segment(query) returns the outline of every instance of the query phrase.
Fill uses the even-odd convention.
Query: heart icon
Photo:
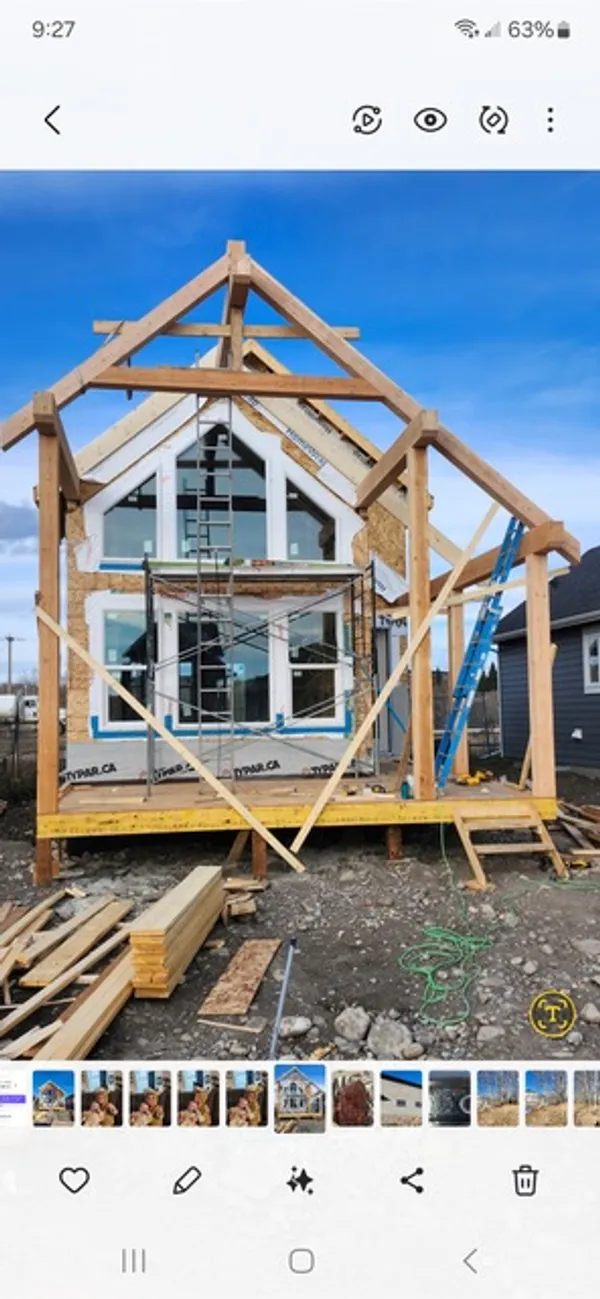
[[[84,1168],[67,1168],[62,1169],[59,1173],[59,1181],[71,1194],[78,1194],[90,1182],[90,1174],[88,1170]]]

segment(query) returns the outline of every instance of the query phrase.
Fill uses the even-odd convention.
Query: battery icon
[[[556,31],[558,38],[566,39],[570,37],[571,33],[571,28],[569,23],[563,21],[558,24]]]

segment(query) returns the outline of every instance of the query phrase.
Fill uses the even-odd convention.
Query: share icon
[[[425,1188],[421,1185],[415,1185],[413,1178],[424,1176],[424,1168],[418,1167],[409,1175],[402,1176],[400,1180],[402,1185],[409,1186],[419,1194],[423,1192]]]

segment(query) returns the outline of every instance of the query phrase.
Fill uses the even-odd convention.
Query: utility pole
[[[16,641],[23,639],[10,635],[5,635],[4,638],[7,643],[7,691],[10,695],[12,692],[13,662],[13,646]]]

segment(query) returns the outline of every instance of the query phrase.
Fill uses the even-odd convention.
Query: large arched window
[[[146,556],[156,556],[157,484],[156,475],[153,475],[125,496],[107,511],[104,516],[104,532],[103,549],[105,558],[126,559],[142,559]]]
[[[267,557],[266,513],[266,479],[264,462],[236,437],[231,437],[231,451],[229,430],[224,425],[215,425],[177,458],[177,507],[178,555],[195,559],[199,548],[202,559],[224,563],[245,558],[262,559]],[[233,534],[230,528],[230,496],[233,510]]]

